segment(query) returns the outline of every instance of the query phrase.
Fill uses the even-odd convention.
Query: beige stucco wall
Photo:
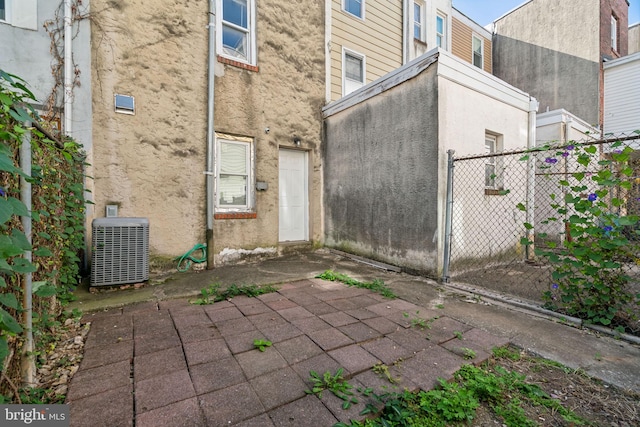
[[[640,23],[637,23],[629,27],[628,34],[628,54],[630,55],[634,53],[640,52]]]
[[[87,184],[93,191],[95,218],[104,216],[105,204],[119,204],[119,217],[147,217],[150,221],[150,246],[153,253],[177,256],[205,239],[205,206],[204,177],[206,145],[206,100],[207,2],[190,2],[183,0],[114,0],[93,0],[92,5],[92,30],[93,132],[94,150],[88,161],[92,164],[89,174],[95,178]],[[114,113],[114,93],[135,96],[136,115]]]
[[[214,227],[216,263],[231,262],[248,251],[257,254],[278,249],[278,148],[296,148],[292,138],[297,135],[301,141],[299,149],[307,150],[309,159],[309,235],[312,242],[318,242],[322,239],[321,190],[321,109],[324,103],[324,5],[310,0],[293,3],[283,0],[258,1],[258,73],[219,63],[216,67],[216,98],[215,109],[216,131],[254,138],[256,150],[256,180],[267,182],[269,190],[256,192],[256,219],[215,220]]]
[[[528,44],[588,60],[598,62],[600,50],[600,35],[598,29],[600,25],[600,0],[535,0],[521,6],[499,20],[495,22],[497,34],[508,38],[512,37]],[[576,24],[582,29],[591,29],[591,31],[577,30]]]
[[[205,243],[206,231],[205,177],[207,134],[207,95],[208,3],[183,0],[93,0],[93,15],[94,151],[91,159],[96,216],[104,216],[105,203],[120,204],[120,216],[137,216],[150,218],[150,244],[152,253],[170,256],[180,255],[197,243]],[[255,180],[268,182],[268,190],[255,193],[255,219],[219,219],[214,222],[214,251],[216,264],[235,261],[242,255],[265,252],[272,254],[278,250],[278,147],[293,147],[293,135],[301,137],[300,148],[309,154],[309,182],[310,240],[315,243],[321,239],[321,165],[320,161],[321,107],[324,102],[324,7],[311,0],[291,3],[284,0],[257,1],[257,72],[216,62],[215,69],[215,131],[253,138],[255,151]],[[115,114],[113,104],[114,93],[134,95],[136,104],[136,115]]]

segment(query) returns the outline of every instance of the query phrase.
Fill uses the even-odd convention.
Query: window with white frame
[[[423,42],[425,38],[424,36],[423,15],[424,8],[422,2],[414,2],[414,38]]]
[[[359,18],[364,19],[364,0],[343,0],[343,10]]]
[[[502,148],[502,137],[499,135],[489,133],[485,133],[485,153],[488,157],[485,158],[485,188],[490,189],[500,189],[503,187],[502,166],[502,158],[494,155],[500,152]]]
[[[472,35],[472,45],[473,65],[483,69],[484,56],[483,53],[483,39],[475,35]]]
[[[253,146],[253,142],[246,138],[240,140],[224,139],[217,139],[217,164],[216,209],[219,211],[245,211],[250,210],[253,206],[253,175],[252,170]]]
[[[617,51],[618,49],[618,21],[616,17],[612,15],[611,18],[611,46],[613,50]]]
[[[253,65],[256,65],[255,16],[255,0],[217,0],[219,6],[217,15],[218,39],[217,45],[218,53],[225,57]]]
[[[344,96],[356,90],[365,84],[366,67],[365,56],[349,50],[343,49],[343,96]]]
[[[31,30],[38,30],[37,11],[37,0],[0,0],[0,22],[12,25],[12,26]]]
[[[446,32],[447,31],[446,24],[446,16],[438,13],[436,17],[436,45],[443,49],[447,49],[447,45]]]

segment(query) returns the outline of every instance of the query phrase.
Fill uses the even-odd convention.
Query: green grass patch
[[[480,367],[466,365],[456,372],[452,381],[448,382],[439,378],[439,386],[434,390],[415,392],[405,391],[401,393],[396,392],[379,395],[371,393],[372,400],[360,414],[368,418],[361,420],[353,420],[348,423],[338,423],[333,427],[416,427],[443,427],[453,425],[468,425],[473,421],[477,409],[482,405],[490,409],[507,427],[519,427],[538,426],[537,420],[529,419],[522,405],[542,406],[550,412],[557,413],[567,422],[575,426],[584,425],[589,423],[562,405],[559,400],[553,398],[537,385],[526,382],[526,376],[517,372],[511,372],[498,365],[487,363]],[[514,351],[494,350],[504,357],[514,360]]]
[[[330,269],[315,277],[325,280],[341,282],[349,286],[368,289],[390,299],[394,299],[397,297],[391,290],[382,280],[376,279],[372,282],[361,282],[352,278],[345,274],[335,272]]]
[[[263,294],[276,292],[277,288],[273,286],[239,285],[232,284],[227,288],[223,290],[220,289],[220,284],[211,284],[208,288],[202,288],[200,297],[190,302],[193,304],[200,305],[206,305],[216,303],[214,302],[230,299],[234,297],[243,295],[249,297],[256,297]]]

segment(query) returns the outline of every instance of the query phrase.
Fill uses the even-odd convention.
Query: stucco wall
[[[441,162],[445,161],[446,150],[453,149],[456,157],[485,154],[485,135],[489,133],[498,136],[498,151],[526,148],[528,135],[528,110],[522,107],[529,99],[523,92],[519,95],[521,107],[517,107],[497,99],[494,91],[484,92],[464,83],[442,78],[439,83],[440,139]],[[455,253],[458,260],[470,257],[478,258],[495,256],[500,249],[506,246],[516,248],[524,230],[525,217],[510,197],[485,192],[485,159],[457,162],[455,170],[453,215],[457,231],[454,236]],[[511,194],[524,195],[527,183],[525,167],[519,162],[510,162],[497,157],[495,161],[497,178],[500,183],[499,188],[509,190]],[[446,188],[446,174],[440,174],[440,188]],[[446,195],[442,192],[440,208],[444,213]],[[440,230],[444,230],[443,218],[441,218]],[[440,239],[445,239],[442,231]]]
[[[207,135],[207,95],[208,3],[183,0],[94,0],[95,24],[92,29],[94,62],[94,141],[93,172],[95,179],[96,216],[103,216],[105,204],[120,204],[119,216],[137,216],[150,218],[150,243],[152,253],[171,256],[180,255],[197,243],[205,243],[206,214],[205,179]],[[323,6],[310,1],[292,3],[281,0],[257,1],[257,71],[217,62],[215,66],[215,131],[254,139],[255,180],[268,182],[268,190],[255,193],[255,219],[217,219],[214,223],[214,252],[216,264],[235,261],[245,253],[275,253],[278,247],[278,146],[293,146],[293,135],[301,137],[300,149],[309,151],[311,240],[321,239],[320,192],[321,183],[320,164],[321,105],[324,101]],[[114,93],[135,96],[136,115],[114,113]]]
[[[325,180],[326,244],[355,253],[411,269],[435,274],[437,244],[434,240],[437,224],[438,159],[437,144],[438,127],[437,114],[437,92],[436,67],[434,66],[416,77],[364,102],[329,117],[325,120]]]
[[[28,87],[35,95],[40,111],[47,113],[45,105],[56,84],[51,69],[56,63],[51,53],[51,36],[43,27],[48,21],[51,32],[60,27],[60,31],[57,35],[60,48],[60,54],[64,54],[63,46],[63,12],[62,1],[52,1],[41,0],[28,3],[37,3],[37,22],[35,30],[23,28],[6,23],[0,23],[0,63],[0,67],[6,72],[17,75],[28,82]],[[77,84],[73,89],[72,124],[71,135],[89,151],[91,150],[91,85],[89,21],[89,1],[78,8],[78,19],[73,22],[74,37],[72,42],[74,70],[74,78]],[[55,104],[57,119],[61,118],[64,99],[63,86],[63,75],[61,75]],[[81,20],[79,16],[86,16]]]
[[[309,158],[309,235],[312,242],[322,241],[321,191],[322,187],[321,130],[321,109],[324,104],[324,5],[310,0],[293,3],[282,0],[258,1],[258,73],[223,64],[216,65],[216,99],[215,110],[216,130],[254,138],[256,150],[256,180],[268,182],[268,190],[256,192],[256,219],[216,219],[214,226],[216,263],[233,261],[242,254],[240,248],[259,254],[263,249],[275,250],[278,246],[278,184],[278,148],[292,148],[306,150]],[[294,146],[294,135],[301,139],[300,147]]]
[[[540,111],[552,110],[563,108],[594,124],[599,124],[600,52],[600,0],[534,0],[523,5],[496,22],[493,46],[493,70],[495,75],[513,85],[531,94],[540,102]]]
[[[635,53],[640,52],[640,23],[636,23],[629,27],[628,32],[628,53],[631,54]]]
[[[182,0],[113,0],[93,0],[92,5],[94,12],[92,29],[93,65],[94,150],[91,158],[96,218],[105,216],[105,204],[119,204],[119,217],[147,217],[150,221],[150,245],[152,253],[175,256],[183,253],[197,243],[205,243],[205,205],[204,178],[206,146],[206,105],[207,3]],[[115,93],[135,96],[135,115],[114,113],[114,97]]]

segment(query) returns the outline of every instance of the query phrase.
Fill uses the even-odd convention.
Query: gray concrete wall
[[[634,53],[640,52],[640,23],[636,23],[628,28],[628,54],[630,55]]]
[[[540,103],[539,112],[563,108],[593,124],[599,124],[600,52],[600,4],[598,0],[535,0],[521,6],[495,23],[493,49],[493,71],[496,76],[534,96]]]
[[[435,274],[437,243],[433,241],[437,228],[437,214],[438,174],[447,172],[438,170],[438,101],[436,67],[434,66],[418,76],[377,96],[325,119],[324,181],[325,223],[326,245],[410,269]]]

